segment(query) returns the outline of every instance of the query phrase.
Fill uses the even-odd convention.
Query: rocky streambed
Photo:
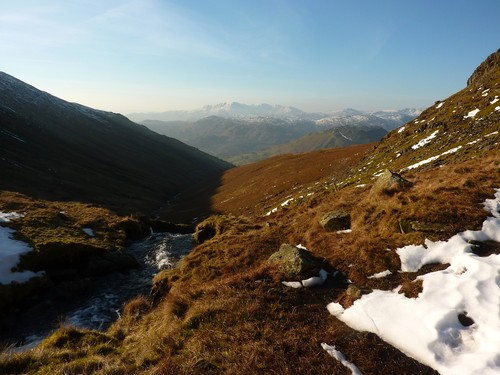
[[[81,328],[104,330],[120,317],[121,310],[127,301],[139,295],[149,295],[152,281],[155,274],[164,269],[173,268],[182,257],[191,251],[193,247],[191,234],[159,233],[150,235],[147,239],[135,242],[123,250],[138,260],[139,267],[123,272],[116,272],[105,276],[83,279],[73,284],[69,290],[60,287],[49,294],[40,296],[34,299],[33,304],[16,316],[2,340],[16,350],[27,349],[35,345],[61,324],[67,324]]]

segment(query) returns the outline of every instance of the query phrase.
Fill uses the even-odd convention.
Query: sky
[[[0,2],[0,70],[63,99],[99,109],[123,113],[197,109],[205,105],[236,101],[247,104],[263,103],[295,106],[306,111],[329,112],[346,108],[365,110],[398,109],[408,107],[427,107],[465,87],[467,78],[488,55],[500,48],[500,0],[418,0],[343,0],[93,0],[17,0]]]

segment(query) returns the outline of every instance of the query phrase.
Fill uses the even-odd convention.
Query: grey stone
[[[312,255],[308,250],[301,249],[289,244],[282,244],[279,250],[270,256],[268,260],[268,264],[273,265],[277,265],[284,273],[288,277],[297,276],[313,269],[320,269],[321,265]]]
[[[332,231],[345,230],[350,229],[351,224],[351,220],[350,213],[343,211],[333,211],[326,214],[321,218],[319,222],[325,230]]]
[[[403,178],[402,176],[387,169],[386,168],[384,172],[378,178],[373,185],[371,191],[377,193],[391,191],[399,191],[404,190],[414,185],[413,183]]]

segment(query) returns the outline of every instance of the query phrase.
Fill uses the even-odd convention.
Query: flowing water
[[[59,305],[50,306],[47,312],[49,317],[39,320],[36,326],[26,327],[16,339],[18,346],[16,351],[29,349],[38,343],[52,331],[59,320],[80,328],[103,330],[110,326],[114,321],[118,319],[125,302],[139,295],[148,295],[152,284],[152,280],[155,274],[164,269],[173,268],[183,256],[190,252],[193,247],[191,234],[158,233],[152,235],[147,239],[133,243],[125,250],[134,256],[141,263],[141,268],[132,270],[122,273],[115,273],[96,279],[89,293],[71,302]]]

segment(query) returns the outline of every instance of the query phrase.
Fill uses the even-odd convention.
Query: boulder
[[[300,275],[308,271],[321,269],[321,263],[315,259],[308,250],[302,249],[289,244],[282,244],[279,250],[270,256],[267,263],[271,265],[277,265],[282,270],[286,277],[292,277]]]
[[[351,224],[351,220],[350,213],[343,211],[333,211],[326,214],[321,218],[319,222],[323,228],[329,231],[334,231],[345,230],[350,229]]]
[[[413,186],[413,183],[405,179],[397,173],[391,172],[390,170],[386,169],[378,178],[375,182],[372,187],[371,192],[377,193],[386,192],[394,192],[404,190],[408,188]]]

